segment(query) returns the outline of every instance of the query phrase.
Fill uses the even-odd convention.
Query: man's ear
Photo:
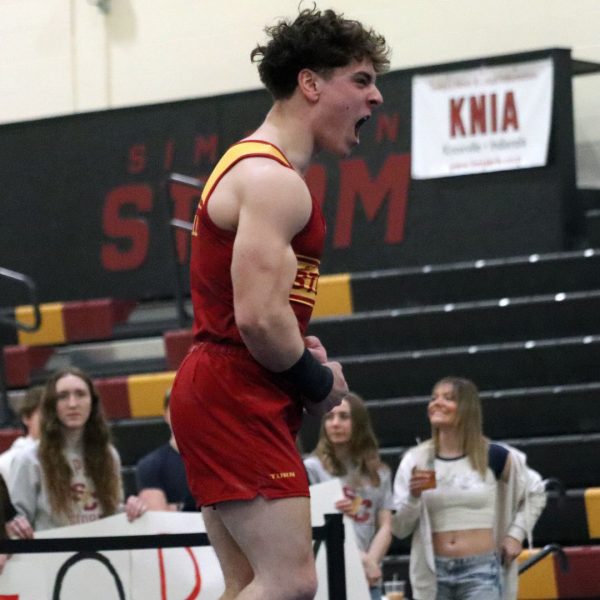
[[[297,80],[298,82],[298,87],[306,99],[310,102],[317,102],[320,95],[320,84],[321,84],[319,75],[314,71],[305,67],[298,74]]]

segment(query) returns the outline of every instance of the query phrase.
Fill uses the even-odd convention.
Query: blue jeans
[[[379,587],[370,587],[369,589],[370,595],[370,599],[373,600],[380,600],[382,599],[382,595],[381,588]]]
[[[502,600],[502,589],[501,568],[498,556],[494,553],[470,556],[458,558],[435,557],[437,581],[437,593],[436,600]]]

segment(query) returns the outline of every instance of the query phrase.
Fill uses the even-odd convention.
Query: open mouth
[[[369,120],[370,116],[365,116],[358,120],[355,125],[355,132],[358,138],[359,129]]]

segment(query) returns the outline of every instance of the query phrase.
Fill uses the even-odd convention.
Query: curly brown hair
[[[298,74],[302,69],[307,68],[324,75],[334,68],[347,66],[352,60],[370,59],[376,72],[383,73],[389,69],[389,58],[390,50],[384,37],[378,34],[372,29],[365,28],[359,21],[347,19],[331,10],[320,11],[314,7],[302,10],[293,22],[285,19],[264,29],[271,41],[264,45],[258,45],[251,51],[251,61],[259,63],[258,69],[261,80],[276,100],[288,98],[292,95],[296,87]]]
[[[85,425],[82,440],[85,471],[94,484],[96,494],[105,517],[116,512],[122,494],[120,474],[111,449],[109,430],[103,413],[99,394],[90,377],[79,368],[70,367],[55,372],[47,381],[42,407],[40,441],[38,454],[51,506],[54,511],[68,516],[71,512],[73,504],[71,492],[71,483],[73,472],[64,455],[64,428],[57,415],[57,400],[56,385],[59,380],[67,375],[73,375],[81,379],[86,383],[92,399],[91,412]]]
[[[380,484],[379,468],[386,466],[381,460],[379,454],[379,445],[371,423],[370,415],[362,398],[354,393],[348,393],[344,398],[350,408],[352,427],[349,448],[350,460],[355,467],[357,476],[367,478],[375,487]],[[326,470],[334,476],[341,477],[349,474],[346,467],[336,455],[334,446],[328,437],[325,429],[326,415],[324,415],[321,424],[319,439],[314,453],[320,460]]]

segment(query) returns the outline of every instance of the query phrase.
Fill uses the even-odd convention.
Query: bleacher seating
[[[527,452],[530,464],[546,478],[559,478],[567,489],[564,495],[552,490],[548,505],[534,532],[538,544],[560,543],[566,545],[581,588],[599,556],[595,545],[600,537],[600,411],[596,410],[600,394],[600,327],[596,318],[600,307],[600,250],[590,250],[322,277],[315,317],[308,332],[321,337],[331,357],[341,361],[352,388],[366,399],[380,443],[383,457],[394,470],[405,448],[429,435],[425,409],[432,384],[444,375],[461,375],[473,379],[481,388],[486,432],[494,440],[505,441]],[[191,342],[190,329],[181,329],[173,302],[115,302],[104,300],[80,305],[75,319],[63,305],[42,306],[43,315],[50,314],[42,332],[13,339],[4,349],[10,402],[17,401],[27,385],[41,382],[57,367],[74,364],[88,371],[98,384],[116,445],[121,454],[126,491],[135,491],[135,464],[142,455],[167,440],[168,430],[162,419],[163,396]],[[551,588],[548,598],[565,598],[576,583],[556,567],[556,558],[548,557],[523,577],[521,598],[535,598],[539,573],[544,572]],[[407,580],[407,541],[395,541],[384,567]],[[312,450],[318,433],[318,422],[308,416],[301,433],[302,448]]]

